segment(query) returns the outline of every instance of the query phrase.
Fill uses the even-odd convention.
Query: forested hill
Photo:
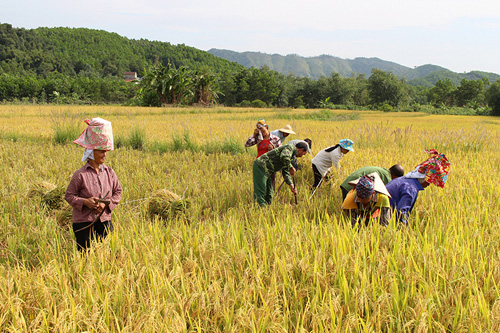
[[[351,76],[353,74],[363,74],[369,77],[373,68],[391,72],[398,77],[407,79],[409,84],[431,87],[439,80],[449,78],[454,84],[458,86],[463,78],[470,80],[475,80],[484,77],[493,82],[500,78],[498,74],[475,71],[468,73],[455,73],[445,68],[434,65],[425,65],[414,68],[411,68],[377,58],[366,58],[344,59],[327,55],[323,55],[314,57],[303,57],[296,55],[290,55],[268,54],[257,52],[237,52],[228,50],[214,49],[210,49],[208,52],[219,57],[238,63],[248,68],[251,67],[259,68],[263,66],[267,66],[271,69],[286,75],[292,73],[298,76],[316,79],[322,76],[329,77],[332,72],[336,72],[345,77]]]
[[[177,67],[182,65],[195,68],[205,64],[217,71],[228,69],[240,70],[241,66],[192,47],[142,39],[140,40],[128,39],[117,34],[104,31],[81,28],[42,28],[32,29],[14,28],[9,24],[0,24],[0,74],[4,73],[24,75],[29,74],[35,74],[43,76],[55,71],[71,77],[79,74],[104,76],[109,75],[123,77],[123,72],[132,71],[141,73],[158,59],[164,65],[170,63]]]

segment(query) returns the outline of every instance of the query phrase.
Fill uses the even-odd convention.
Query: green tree
[[[484,86],[485,82],[482,80],[468,80],[464,78],[461,82],[460,86],[458,86],[455,92],[455,99],[458,106],[465,106],[469,104],[484,104]]]
[[[492,114],[496,116],[500,116],[500,80],[498,80],[492,84],[491,85],[486,91],[486,93],[485,93],[488,104],[492,109]]]
[[[437,81],[434,87],[428,90],[428,101],[436,107],[441,105],[452,106],[453,104],[453,99],[455,92],[455,87],[450,79],[446,78],[446,79]]]
[[[377,69],[373,69],[372,74],[368,80],[369,95],[372,103],[375,104],[382,104],[386,103],[394,107],[399,107],[407,103],[409,99],[407,87],[404,81],[397,78],[394,74]]]

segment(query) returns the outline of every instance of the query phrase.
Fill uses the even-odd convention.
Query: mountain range
[[[294,54],[290,54],[285,56],[277,54],[269,54],[257,52],[237,52],[229,50],[211,48],[208,53],[227,60],[238,63],[248,68],[251,67],[259,68],[266,66],[273,70],[286,75],[292,73],[297,76],[317,79],[322,76],[330,76],[332,72],[338,73],[345,77],[353,75],[363,74],[367,77],[369,77],[373,68],[391,72],[395,75],[401,78],[405,78],[409,84],[430,87],[434,85],[438,80],[449,78],[455,85],[459,85],[462,79],[475,80],[485,77],[494,82],[500,78],[499,74],[476,71],[472,71],[468,73],[457,73],[436,65],[428,64],[412,68],[388,61],[377,58],[365,58],[361,57],[353,59],[345,59],[328,55],[323,55],[312,57],[304,57]]]

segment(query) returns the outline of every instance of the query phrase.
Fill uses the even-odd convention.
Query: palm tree
[[[145,72],[144,76],[139,86],[140,91],[146,91],[151,90],[157,93],[161,105],[173,104],[177,104],[181,103],[184,97],[188,95],[192,95],[191,84],[191,80],[188,69],[183,66],[176,70],[170,63],[165,67],[158,63]]]

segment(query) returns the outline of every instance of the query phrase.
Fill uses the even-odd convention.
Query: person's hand
[[[83,204],[89,208],[93,210],[95,210],[97,209],[99,205],[98,198],[96,197],[89,197],[91,198],[84,199],[84,200]]]
[[[290,173],[292,177],[295,176],[296,170],[293,166],[292,166],[289,171],[290,171]]]
[[[96,213],[99,214],[104,210],[105,206],[105,204],[101,202],[98,202],[98,206],[96,210],[95,208]]]
[[[274,149],[274,146],[271,142],[268,146],[268,151],[270,151]]]
[[[295,186],[293,185],[295,184],[291,184],[290,187],[291,190],[293,194],[297,194],[297,190]]]
[[[254,131],[254,136],[258,136],[260,131],[257,127]]]

